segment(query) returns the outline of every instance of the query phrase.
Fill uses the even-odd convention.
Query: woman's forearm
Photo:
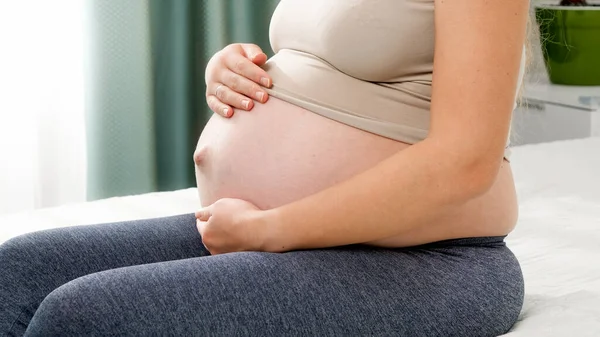
[[[268,234],[264,250],[278,252],[299,249],[319,248],[367,242],[394,236],[419,226],[425,226],[437,217],[483,193],[491,187],[495,176],[494,165],[482,165],[483,161],[473,158],[462,157],[446,150],[433,141],[425,140],[406,149],[387,159],[376,166],[344,182],[303,199],[265,212],[261,220]],[[458,151],[454,153],[469,153],[469,151]]]

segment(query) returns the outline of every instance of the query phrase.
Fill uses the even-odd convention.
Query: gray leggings
[[[203,248],[192,214],[156,219],[49,230],[24,235],[10,240],[0,246],[0,336],[90,336],[102,335],[221,336],[493,336],[507,332],[517,319],[523,302],[523,280],[519,264],[501,237],[471,238],[445,241],[409,248],[386,249],[357,245],[282,253],[244,252],[212,256]]]

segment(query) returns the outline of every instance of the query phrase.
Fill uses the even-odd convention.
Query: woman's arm
[[[435,32],[436,36],[430,133],[427,139],[400,152],[368,170],[342,183],[303,199],[265,212],[257,219],[268,232],[263,250],[272,251],[325,247],[367,242],[394,236],[419,226],[426,226],[439,216],[486,192],[493,184],[501,165],[514,103],[525,35],[529,4],[528,0],[435,0]]]

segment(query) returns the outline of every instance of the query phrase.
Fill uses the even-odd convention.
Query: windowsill
[[[546,82],[527,82],[524,86],[523,96],[525,100],[532,103],[536,102],[544,103],[592,112],[600,112],[600,86],[575,86],[557,85]]]

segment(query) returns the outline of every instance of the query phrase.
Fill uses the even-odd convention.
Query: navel
[[[206,160],[206,159],[208,152],[208,147],[205,145],[198,147],[195,151],[193,156],[194,162],[197,165],[202,165]]]

